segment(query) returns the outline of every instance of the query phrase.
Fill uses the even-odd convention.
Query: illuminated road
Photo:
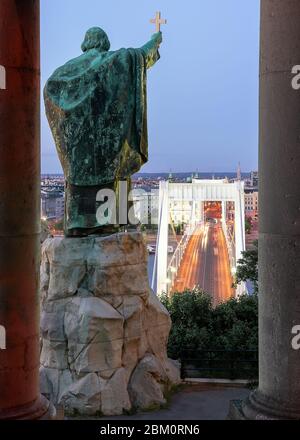
[[[181,264],[173,290],[178,292],[199,287],[212,296],[214,305],[227,300],[233,295],[232,282],[227,250],[225,238],[220,223],[207,222],[204,226],[199,226],[190,240]]]

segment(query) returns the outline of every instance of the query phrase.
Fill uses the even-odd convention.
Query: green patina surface
[[[107,228],[99,225],[96,218],[97,203],[96,194],[102,188],[116,189],[118,180],[128,180],[148,159],[147,110],[147,70],[160,58],[158,50],[161,40],[161,33],[154,34],[151,40],[140,49],[122,49],[115,51],[109,51],[110,45],[107,35],[99,28],[92,28],[87,33],[82,46],[83,54],[57,69],[49,79],[44,90],[45,108],[50,127],[52,131],[60,161],[65,175],[66,186],[65,235],[81,235],[108,230]]]

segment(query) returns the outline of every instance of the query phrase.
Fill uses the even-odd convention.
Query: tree
[[[252,222],[251,217],[246,217],[245,222],[245,230],[247,234],[250,234],[252,229]]]
[[[257,350],[258,346],[258,297],[245,295],[238,298],[234,298],[213,308],[211,297],[200,290],[194,290],[174,294],[170,297],[162,295],[161,300],[169,312],[172,320],[172,327],[169,338],[168,349],[169,356],[175,358],[181,357],[183,351],[187,348],[191,349],[206,350],[216,349],[223,350]]]
[[[233,298],[226,302],[221,304],[214,309],[213,324],[213,328],[216,340],[216,344],[218,348],[223,348],[229,350],[258,350],[258,299],[256,295],[252,296],[244,295],[237,299]]]
[[[254,249],[242,252],[242,258],[238,262],[237,267],[237,271],[235,276],[235,280],[234,287],[236,287],[240,282],[244,282],[249,281],[253,282],[254,290],[255,293],[258,293],[258,241],[256,240],[253,244],[253,248]]]
[[[160,299],[169,312],[172,320],[172,329],[170,333],[168,348],[170,357],[177,358],[181,354],[183,349],[187,347],[192,348],[205,349],[209,344],[210,338],[209,329],[211,325],[212,307],[211,297],[197,289],[193,291],[186,291],[182,293],[177,293],[169,297],[163,295]]]
[[[64,227],[64,221],[62,220],[57,221],[53,226],[53,229],[58,232],[63,231]]]

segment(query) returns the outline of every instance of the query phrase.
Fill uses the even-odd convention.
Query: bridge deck
[[[204,226],[199,226],[190,240],[177,275],[177,277],[173,288],[173,292],[181,292],[187,289],[191,289],[199,287],[212,296],[214,305],[229,299],[233,296],[232,279],[224,234],[220,222],[216,223],[208,223]]]

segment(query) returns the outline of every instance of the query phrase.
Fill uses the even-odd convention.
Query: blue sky
[[[104,0],[41,0],[42,86],[56,68],[81,53],[80,47],[86,30],[93,26],[100,26],[109,34],[112,51],[121,47],[140,47],[150,38],[155,28],[149,22],[158,9],[169,22],[163,29],[163,43],[161,47],[161,59],[148,73],[149,162],[141,170],[146,172],[191,171],[196,170],[218,172],[235,170],[240,160],[243,172],[257,168],[258,142],[258,80],[259,58],[259,0]],[[42,173],[62,172],[42,104]]]

